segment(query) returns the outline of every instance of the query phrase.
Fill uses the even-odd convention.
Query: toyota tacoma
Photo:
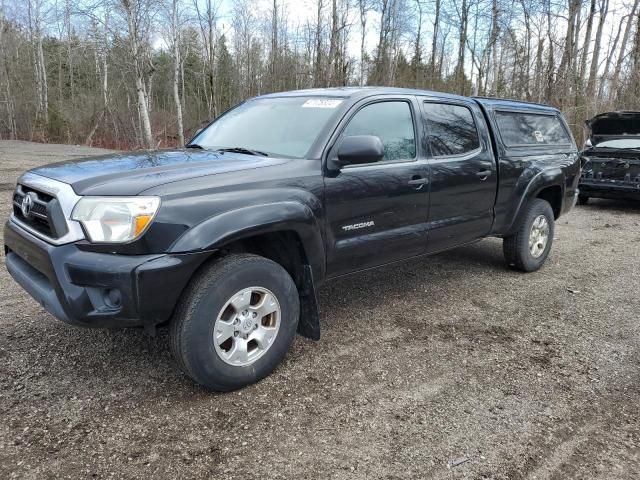
[[[390,263],[440,252],[490,237],[501,237],[507,265],[525,272],[539,270],[549,254],[554,238],[554,221],[576,204],[580,167],[577,147],[561,113],[550,106],[486,98],[471,98],[426,91],[375,87],[306,90],[272,94],[250,99],[234,107],[203,129],[182,149],[113,154],[47,165],[28,171],[19,178],[13,197],[13,212],[4,229],[6,267],[15,280],[53,316],[71,324],[92,327],[143,327],[153,333],[158,326],[169,324],[172,350],[179,367],[197,382],[213,390],[228,391],[265,378],[282,360],[297,333],[315,340],[321,336],[316,291],[327,280]]]

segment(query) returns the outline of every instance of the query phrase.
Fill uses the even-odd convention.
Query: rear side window
[[[503,142],[508,146],[564,145],[571,143],[571,140],[560,119],[555,115],[550,115],[534,114],[514,112],[502,112],[498,111],[496,114],[497,123]]]
[[[355,114],[343,132],[344,136],[372,135],[380,138],[384,146],[384,154],[383,161],[413,160],[416,155],[416,146],[413,119],[410,106],[407,102],[399,101],[386,101],[365,106]]]
[[[449,104],[425,102],[424,109],[427,121],[428,137],[433,157],[463,155],[476,150],[480,147],[479,137],[471,110],[464,106]]]

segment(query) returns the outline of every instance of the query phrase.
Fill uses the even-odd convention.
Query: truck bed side
[[[498,166],[498,184],[495,208],[495,220],[491,234],[497,236],[509,235],[527,203],[534,198],[543,198],[551,204],[556,218],[570,209],[575,203],[580,170],[578,151],[572,135],[561,113],[553,107],[528,103],[475,97],[475,101],[480,105],[490,130],[491,139]],[[534,141],[526,138],[518,145],[505,140],[506,133],[500,130],[498,115],[512,115],[516,118],[535,118],[542,117],[557,120],[566,133],[566,141],[545,144],[543,135],[537,131],[532,132],[544,141]]]

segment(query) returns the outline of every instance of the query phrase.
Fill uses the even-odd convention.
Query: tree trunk
[[[558,70],[558,80],[560,88],[560,94],[557,98],[558,103],[562,105],[566,102],[569,92],[571,76],[571,70],[574,64],[574,58],[576,29],[580,27],[576,24],[580,7],[580,0],[569,0],[568,21],[563,52]]]
[[[422,84],[421,83],[420,73],[422,66],[422,51],[421,44],[422,40],[421,35],[422,31],[423,9],[421,2],[421,0],[416,0],[416,4],[418,11],[417,27],[417,31],[415,40],[413,64],[412,66],[413,72],[413,81],[415,88]]]
[[[313,87],[320,87],[322,80],[322,10],[324,5],[322,0],[318,0],[317,5],[316,17],[315,34],[314,59],[313,72]]]
[[[548,41],[548,55],[547,66],[544,85],[545,98],[549,99],[552,98],[554,86],[555,86],[554,72],[555,66],[555,54],[554,47],[553,28],[550,1],[545,5],[546,9],[545,13],[546,17],[547,29],[546,33]]]
[[[433,29],[432,46],[430,66],[431,74],[435,73],[436,68],[437,48],[437,42],[438,42],[441,5],[441,0],[435,0]]]
[[[149,114],[147,94],[144,78],[144,72],[142,66],[142,61],[139,43],[139,31],[137,23],[137,13],[134,9],[135,7],[131,4],[131,0],[122,0],[127,18],[128,29],[131,52],[135,73],[135,84],[140,122],[141,134],[143,143],[146,148],[151,149],[155,147],[154,142]]]
[[[74,73],[74,69],[72,51],[72,42],[71,21],[72,9],[70,0],[66,0],[65,7],[65,21],[67,33],[67,57],[69,73],[69,77],[71,106],[72,112],[73,112],[75,104],[75,96]]]
[[[179,92],[180,74],[180,60],[179,39],[178,10],[178,0],[172,0],[171,28],[172,32],[174,69],[173,70],[173,94],[176,111],[179,146],[183,146],[185,142],[184,137],[182,110],[182,106]]]
[[[36,117],[42,119],[46,126],[48,123],[48,93],[46,71],[46,67],[44,63],[44,58],[42,44],[41,19],[41,7],[40,0],[36,0],[34,4],[32,0],[28,0],[27,5],[29,33],[32,49],[34,66],[37,102],[37,113]]]
[[[592,99],[595,93],[595,86],[599,64],[599,55],[600,53],[602,36],[605,22],[608,12],[609,4],[609,0],[601,0],[599,12],[600,15],[597,28],[593,53],[590,66],[586,92],[588,100]]]
[[[459,37],[458,48],[458,58],[456,68],[456,88],[457,92],[463,95],[465,94],[465,87],[464,83],[465,77],[464,73],[468,23],[468,0],[462,0],[462,5],[460,15]]]
[[[331,28],[329,53],[328,60],[327,76],[325,86],[332,86],[336,75],[335,69],[336,69],[338,46],[338,23],[337,4],[336,0],[332,0]]]
[[[499,33],[499,13],[498,2],[497,0],[493,0],[492,5],[492,26],[488,48],[489,50],[489,54],[492,58],[493,81],[490,92],[492,96],[497,96],[499,79],[498,76],[498,62],[497,41]],[[489,72],[487,72],[487,76],[489,76]]]
[[[9,139],[13,140],[17,138],[17,132],[14,105],[14,98],[11,89],[11,82],[8,65],[8,56],[2,38],[5,26],[4,15],[4,0],[0,4],[0,58],[2,69],[0,70],[0,84],[4,84],[5,90],[5,100],[7,115],[6,117],[9,125]],[[1,80],[4,76],[4,82]]]
[[[609,76],[609,71],[612,64],[613,60],[624,24],[624,16],[620,22],[617,32],[612,45],[606,57],[606,61],[603,70],[602,78],[598,90],[598,98],[602,99],[604,90],[604,87]]]
[[[360,16],[361,35],[360,42],[360,78],[359,82],[360,86],[364,86],[365,60],[366,53],[365,49],[366,29],[366,17],[368,9],[367,8],[366,0],[358,0],[358,4]]]
[[[625,58],[626,47],[630,37],[631,29],[638,5],[640,4],[640,0],[635,0],[630,13],[629,16],[628,22],[625,29],[621,44],[620,51],[615,68],[612,79],[612,84],[614,87],[615,94],[614,97],[617,98],[620,90],[621,89],[615,88],[618,84],[620,75]]]
[[[584,81],[586,74],[586,67],[588,54],[590,46],[592,33],[593,23],[596,11],[596,0],[591,0],[589,12],[587,20],[587,26],[584,43],[581,55],[580,65],[578,73],[581,82],[585,82]]]
[[[525,26],[526,35],[525,40],[524,60],[522,64],[520,88],[527,102],[531,100],[530,85],[530,74],[529,74],[531,67],[531,39],[532,35],[531,26],[531,17],[530,12],[523,1],[523,6]]]
[[[636,20],[636,30],[635,35],[634,44],[632,48],[632,67],[631,76],[632,94],[635,99],[640,98],[640,14],[638,12]]]

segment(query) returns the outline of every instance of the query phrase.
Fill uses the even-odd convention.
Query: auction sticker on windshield
[[[341,104],[343,100],[327,99],[309,99],[301,106],[304,108],[327,108],[331,109],[335,108]]]

